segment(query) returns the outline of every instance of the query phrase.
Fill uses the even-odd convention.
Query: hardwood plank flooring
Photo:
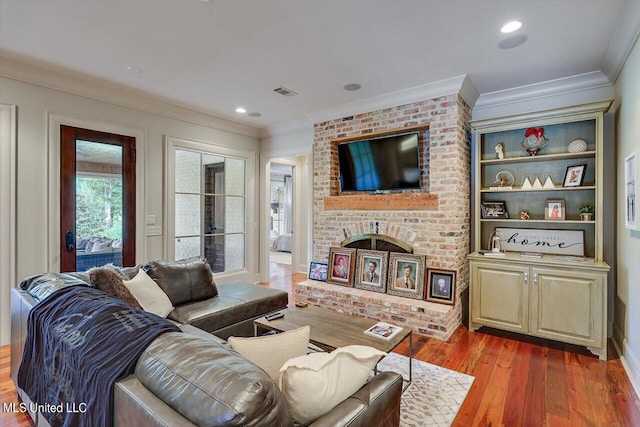
[[[447,342],[414,335],[413,352],[416,359],[475,376],[475,381],[453,424],[455,426],[548,426],[552,427],[575,426],[615,427],[620,426],[640,426],[640,400],[634,391],[618,357],[610,345],[608,362],[601,361],[583,348],[489,329],[472,332],[462,325]],[[283,264],[271,264],[271,281],[262,285],[285,290],[290,294],[290,302],[295,300],[295,284],[307,279],[305,274],[291,274],[291,266]],[[0,399],[2,403],[18,402],[13,384],[9,378],[9,345],[0,348]],[[33,425],[26,415],[0,412],[0,426],[24,427]],[[408,355],[408,344],[401,344],[396,351]]]

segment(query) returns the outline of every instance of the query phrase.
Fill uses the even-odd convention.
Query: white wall
[[[50,240],[50,232],[54,226],[55,213],[49,212],[49,154],[50,134],[59,132],[52,127],[58,126],[57,117],[69,118],[77,123],[99,124],[107,128],[133,129],[144,141],[143,156],[138,156],[137,161],[142,162],[144,186],[141,199],[136,202],[142,205],[144,215],[155,215],[157,225],[163,224],[163,177],[164,173],[163,144],[164,135],[188,139],[258,153],[259,145],[256,130],[247,127],[242,133],[219,129],[216,125],[216,119],[199,114],[196,121],[192,112],[184,109],[184,118],[180,118],[180,109],[139,97],[141,108],[136,108],[137,97],[126,97],[127,107],[119,105],[108,90],[101,93],[97,85],[95,92],[82,96],[73,94],[62,78],[59,85],[55,85],[50,72],[31,68],[25,74],[34,82],[40,75],[47,86],[63,87],[62,91],[45,87],[45,83],[37,84],[7,77],[4,68],[8,63],[3,60],[0,81],[0,102],[16,105],[17,126],[16,263],[16,279],[20,280],[27,276],[47,271],[56,256],[47,248],[57,246],[54,235]],[[144,243],[136,255],[136,259],[139,263],[149,259],[161,259],[165,257],[163,237],[143,237]],[[257,276],[258,264],[255,260],[244,274],[248,280]],[[247,211],[257,216],[258,200],[248,200]],[[258,260],[258,245],[254,242],[248,242],[246,247],[256,252],[247,259]],[[5,301],[10,298],[8,289],[0,287],[0,300]],[[0,330],[9,327],[2,322]],[[219,128],[229,128],[223,122]],[[168,114],[161,113],[165,108]]]
[[[614,304],[615,315],[614,336],[616,345],[621,353],[621,359],[636,390],[640,395],[640,231],[625,230],[624,158],[633,152],[640,157],[640,43],[636,41],[635,45],[628,58],[616,83],[616,102],[619,106],[617,113],[617,148],[616,152],[617,178],[617,288]]]

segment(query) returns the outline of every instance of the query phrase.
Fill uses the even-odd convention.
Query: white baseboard
[[[626,339],[623,339],[623,349],[619,348],[618,342],[614,339],[612,339],[614,346],[620,357],[621,362],[630,381],[637,395],[640,396],[640,359],[631,347]]]

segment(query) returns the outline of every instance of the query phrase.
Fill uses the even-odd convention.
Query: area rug
[[[455,418],[474,381],[474,377],[414,359],[412,360],[412,383],[403,393],[401,401],[401,414],[400,427],[449,427]],[[408,378],[409,363],[408,357],[394,353],[389,353],[378,365],[378,371],[393,371],[402,374],[404,378]]]

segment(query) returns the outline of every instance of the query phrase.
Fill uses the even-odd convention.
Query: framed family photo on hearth
[[[417,299],[423,299],[424,289],[424,276],[425,256],[421,255],[397,253],[389,253],[389,275],[387,283],[387,294]]]
[[[327,280],[327,272],[328,268],[327,264],[320,263],[316,262],[311,262],[310,265],[308,278],[311,280],[314,280],[326,282]]]
[[[427,272],[427,289],[426,300],[432,302],[440,303],[450,305],[455,305],[456,281],[456,272],[448,270],[428,269]]]
[[[339,247],[331,247],[329,251],[329,258],[327,282],[340,285],[352,287],[354,282],[356,255],[356,249]]]
[[[384,293],[386,292],[387,272],[388,259],[389,253],[385,251],[367,250],[359,249],[357,253],[356,274],[355,287],[361,289]]]

